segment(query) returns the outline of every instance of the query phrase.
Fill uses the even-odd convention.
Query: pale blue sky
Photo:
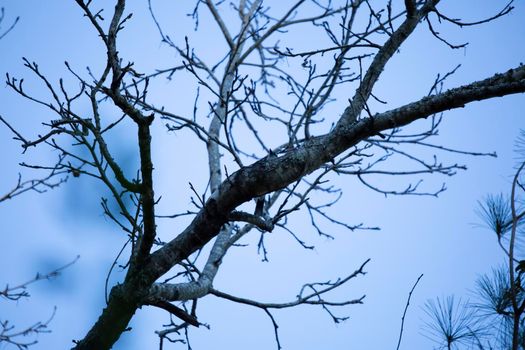
[[[332,211],[336,216],[349,222],[381,227],[381,231],[346,232],[336,227],[330,232],[337,238],[333,241],[320,238],[311,230],[301,226],[305,217],[292,217],[291,222],[316,249],[312,252],[301,249],[279,230],[268,235],[269,263],[262,263],[255,246],[233,250],[225,259],[215,283],[216,288],[238,295],[272,302],[292,300],[303,283],[332,279],[350,273],[369,257],[368,273],[334,295],[334,299],[366,297],[364,304],[334,311],[339,315],[350,315],[350,320],[336,326],[320,308],[306,306],[275,312],[284,349],[395,349],[402,313],[408,292],[420,273],[425,274],[414,294],[406,323],[402,349],[430,349],[434,345],[420,333],[423,315],[420,308],[427,298],[452,294],[467,297],[477,277],[504,261],[492,232],[474,225],[480,221],[474,213],[476,202],[489,193],[509,191],[514,162],[513,143],[524,123],[525,96],[517,95],[470,105],[463,109],[446,113],[438,143],[461,149],[498,153],[498,158],[478,158],[449,154],[440,154],[440,160],[467,164],[468,170],[450,178],[432,177],[425,183],[427,189],[439,188],[444,180],[449,189],[438,197],[384,197],[361,186],[351,178],[335,177],[334,182],[345,189],[345,196]],[[56,280],[31,286],[31,298],[17,303],[0,302],[0,318],[8,318],[21,327],[46,318],[56,304],[58,312],[51,324],[52,333],[40,336],[36,349],[68,349],[72,339],[82,338],[101,311],[104,302],[103,285],[110,264],[125,240],[123,233],[102,215],[98,198],[108,195],[91,181],[81,177],[45,194],[29,193],[0,205],[0,219],[3,223],[0,235],[0,284],[21,282],[34,275],[65,263],[80,255],[81,259]],[[525,2],[517,1],[513,12],[504,18],[476,28],[440,27],[440,31],[456,43],[467,41],[471,44],[465,49],[453,51],[430,36],[425,25],[421,25],[388,65],[377,87],[376,94],[389,102],[389,109],[424,96],[437,73],[445,73],[461,63],[463,67],[447,83],[446,87],[454,87],[504,71],[525,61]],[[15,29],[0,42],[0,73],[26,79],[26,88],[38,94],[44,93],[23,64],[21,56],[37,62],[53,82],[61,78],[75,86],[63,63],[68,60],[74,69],[83,72],[87,64],[95,70],[104,63],[105,52],[95,33],[73,1],[0,0],[7,12],[7,23],[18,15],[22,18]],[[199,302],[198,319],[211,325],[211,329],[190,330],[193,349],[273,349],[275,345],[271,322],[262,311],[222,301],[210,296]],[[159,121],[154,136],[157,193],[165,196],[158,211],[186,210],[190,201],[189,181],[201,187],[206,185],[206,149],[183,134],[174,136],[165,132]],[[147,12],[147,1],[133,1],[135,15],[122,35],[120,50],[122,56],[135,62],[137,70],[146,72],[180,63],[180,58],[163,45]],[[192,6],[183,9],[157,0],[154,4],[168,34],[178,41],[187,34],[201,55],[213,58],[222,55],[226,45],[209,34],[217,29],[202,16],[202,32],[194,33],[191,20],[185,16]],[[3,84],[0,90],[0,114],[27,134],[37,134],[46,118],[57,119],[46,111],[16,95]],[[16,165],[21,162],[53,161],[56,155],[45,149],[31,150],[22,155],[20,147],[3,126],[0,130],[0,143],[4,171],[0,183],[0,193],[14,185],[19,171],[27,177],[32,175]],[[144,349],[157,347],[155,330],[169,319],[165,313],[144,307],[133,319],[133,332],[124,335],[114,349]],[[158,84],[153,100],[187,114],[193,107],[194,89],[181,74],[181,80]],[[504,5],[505,1],[457,1],[447,0],[440,7],[450,16],[472,21],[492,14]],[[134,131],[114,133],[111,145],[120,148],[119,160],[132,167],[135,161]],[[167,239],[181,230],[185,220],[161,223],[159,231]],[[349,90],[348,95],[329,107],[325,113],[340,113],[353,92]],[[291,32],[287,39],[307,48],[313,39]],[[400,183],[397,179],[385,178],[387,188]],[[258,234],[246,238],[245,243],[257,243]],[[184,348],[180,345],[170,345],[168,349]]]

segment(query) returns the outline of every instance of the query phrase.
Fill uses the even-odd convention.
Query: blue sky
[[[304,282],[324,281],[348,274],[368,258],[367,274],[334,294],[334,299],[365,296],[365,303],[335,311],[351,319],[335,326],[328,315],[319,308],[305,306],[275,313],[284,349],[382,349],[395,347],[408,291],[421,273],[425,274],[414,294],[405,327],[402,349],[431,348],[433,344],[420,333],[424,321],[421,307],[427,299],[452,294],[467,298],[478,276],[504,261],[493,234],[480,226],[474,208],[487,193],[508,192],[515,159],[512,149],[523,122],[524,96],[518,95],[476,103],[446,114],[437,143],[459,149],[498,153],[498,158],[439,154],[441,161],[466,164],[469,169],[450,178],[430,177],[424,182],[427,189],[438,189],[444,181],[448,189],[438,197],[386,197],[362,187],[352,178],[336,177],[332,180],[346,192],[332,212],[339,218],[381,227],[380,231],[347,232],[332,226],[333,241],[318,237],[313,230],[303,225],[305,216],[292,216],[291,223],[316,250],[307,252],[278,230],[267,236],[270,263],[262,263],[256,252],[257,234],[244,240],[252,246],[231,251],[223,263],[214,287],[236,295],[274,302],[292,300]],[[110,265],[126,238],[101,212],[100,197],[108,194],[92,181],[81,177],[45,194],[29,193],[0,205],[0,219],[3,224],[0,240],[0,286],[25,280],[81,256],[80,260],[58,279],[31,286],[31,298],[17,303],[0,302],[0,315],[22,326],[47,318],[56,304],[58,312],[51,324],[52,333],[41,335],[36,349],[69,348],[72,339],[82,338],[102,309],[104,301],[104,281]],[[423,24],[388,64],[375,93],[388,101],[391,109],[424,96],[438,72],[442,74],[462,63],[460,70],[448,81],[446,87],[455,87],[512,68],[525,61],[525,47],[520,43],[525,35],[525,4],[517,1],[514,11],[504,18],[475,28],[440,27],[440,32],[455,42],[469,42],[468,48],[453,51],[430,36]],[[75,84],[64,65],[65,59],[80,72],[88,65],[96,71],[104,62],[105,52],[95,33],[73,1],[25,1],[0,1],[7,11],[6,23],[20,15],[20,23],[0,43],[0,73],[25,78],[26,88],[37,94],[45,94],[23,64],[21,57],[36,61],[53,82],[64,76],[66,84]],[[164,196],[158,212],[184,211],[190,204],[189,180],[202,189],[206,182],[206,149],[185,133],[175,135],[166,133],[161,122],[154,129],[154,149],[156,193]],[[212,327],[190,331],[193,349],[234,348],[269,349],[275,347],[271,322],[262,311],[207,297],[199,303],[198,318]],[[146,1],[133,2],[134,17],[123,32],[119,51],[124,58],[135,62],[138,71],[148,72],[180,63],[180,59],[163,44],[148,14]],[[177,41],[187,34],[199,53],[211,59],[218,57],[226,45],[211,34],[215,27],[204,14],[201,19],[201,31],[194,33],[191,20],[185,16],[192,6],[172,6],[163,1],[153,1],[167,32]],[[52,162],[57,155],[44,148],[23,153],[6,128],[0,128],[0,143],[4,173],[0,181],[0,194],[16,183],[18,171],[27,179],[35,175],[17,166],[20,162]],[[38,134],[43,121],[57,117],[16,95],[4,84],[0,90],[0,114],[27,134]],[[156,348],[155,330],[168,321],[167,314],[144,307],[134,316],[132,332],[124,335],[114,349]],[[193,108],[194,85],[183,73],[178,81],[158,83],[153,99],[185,114]],[[451,16],[473,21],[492,14],[503,6],[505,1],[448,1],[443,1],[442,10]],[[111,145],[119,149],[119,160],[132,169],[137,159],[133,132],[125,129],[112,133]],[[159,231],[165,240],[182,229],[185,220],[160,222]],[[312,38],[291,32],[287,39],[299,47],[311,45]],[[342,93],[341,100],[332,104],[325,113],[341,113],[346,101]],[[383,178],[386,187],[402,184],[397,179]],[[123,276],[117,273],[112,278],[113,283]],[[182,348],[180,344],[168,348]]]

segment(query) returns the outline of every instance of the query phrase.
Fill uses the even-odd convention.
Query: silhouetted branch
[[[412,294],[420,280],[423,276],[423,274],[421,274],[417,279],[416,281],[409,292],[405,307],[403,313],[401,320],[401,323],[399,336],[397,345],[396,350],[399,350],[401,343],[402,338],[404,329],[404,325],[405,319],[410,302]]]

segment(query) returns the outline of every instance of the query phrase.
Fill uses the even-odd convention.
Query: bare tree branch
[[[445,82],[458,68],[437,77],[417,101],[393,108],[388,105],[388,96],[380,96],[375,86],[390,61],[423,20],[427,22],[430,33],[453,48],[458,47],[440,36],[434,18],[459,26],[481,24],[500,18],[512,10],[511,2],[493,16],[470,23],[441,14],[438,0],[405,0],[397,10],[389,1],[382,5],[366,0],[349,0],[336,4],[329,1],[294,1],[278,14],[261,0],[238,0],[231,3],[197,0],[191,14],[199,31],[199,13],[206,11],[213,20],[223,46],[212,59],[201,52],[194,38],[173,39],[148,0],[149,11],[161,41],[179,61],[143,74],[122,53],[120,33],[133,21],[124,0],[116,0],[108,22],[92,0],[74,0],[104,47],[101,71],[88,69],[87,78],[66,62],[67,71],[80,85],[80,89],[69,89],[62,79],[49,78],[37,64],[24,58],[24,64],[46,90],[47,99],[27,90],[22,80],[7,74],[7,84],[14,92],[58,118],[44,121],[45,133],[29,137],[18,131],[11,118],[0,118],[24,149],[46,146],[60,154],[55,165],[23,164],[35,170],[46,171],[50,174],[32,182],[19,180],[15,188],[0,198],[0,202],[30,189],[38,191],[57,186],[56,177],[63,174],[84,175],[103,184],[110,195],[101,199],[103,213],[120,229],[131,246],[130,257],[120,252],[112,265],[124,259],[126,277],[107,294],[107,305],[85,337],[76,343],[75,349],[110,349],[125,330],[137,309],[148,304],[170,312],[170,323],[159,333],[161,348],[164,341],[185,341],[189,347],[188,327],[203,325],[197,318],[197,300],[209,294],[262,309],[272,321],[278,349],[281,345],[277,322],[270,310],[307,304],[321,306],[336,323],[345,320],[331,312],[333,307],[362,303],[364,297],[339,301],[325,299],[326,295],[363,273],[367,261],[353,273],[333,281],[305,284],[296,299],[286,303],[267,303],[234,296],[214,289],[212,284],[229,249],[240,245],[246,235],[259,235],[258,249],[266,260],[265,231],[282,230],[306,250],[314,247],[290,223],[291,216],[301,211],[310,218],[310,230],[324,237],[335,238],[328,229],[337,226],[350,230],[378,228],[339,219],[330,209],[342,197],[342,189],[333,186],[332,175],[350,176],[372,190],[383,194],[438,195],[446,186],[428,190],[422,182],[430,175],[450,176],[467,167],[457,163],[442,164],[436,156],[420,155],[418,150],[492,157],[492,153],[457,150],[434,141],[443,113],[477,101],[525,92],[525,66],[520,66],[476,82],[444,90]],[[161,191],[155,181],[157,167],[152,139],[159,119],[166,123],[166,129],[175,136],[186,130],[207,151],[207,183],[190,184],[190,204],[196,208],[171,215],[155,215]],[[153,101],[150,92],[162,77],[171,85],[184,80],[184,90],[193,83],[192,101]],[[125,168],[111,144],[111,130],[123,129],[137,147],[138,161],[132,170]],[[324,38],[316,43],[307,41],[297,51],[287,45],[288,32],[304,31],[304,35],[319,34]],[[184,228],[172,226],[170,235],[159,235],[156,218],[174,218],[187,215],[189,224]],[[398,187],[390,188],[374,177],[399,176],[407,181]],[[426,118],[424,130],[404,133],[403,127]],[[337,111],[325,108],[343,96],[350,97]],[[409,162],[407,167],[396,166],[395,158]],[[189,110],[178,109],[183,102],[189,102]],[[168,152],[192,152],[193,143],[186,149]]]

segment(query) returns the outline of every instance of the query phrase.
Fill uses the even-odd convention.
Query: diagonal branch
[[[501,74],[497,74],[490,78],[450,90],[440,94],[428,97],[387,112],[382,113],[355,123],[345,123],[340,121],[335,129],[327,134],[309,139],[280,156],[271,155],[241,169],[227,178],[208,200],[205,205],[193,221],[183,232],[152,255],[146,273],[154,280],[164,274],[175,264],[188,256],[206,243],[218,233],[221,226],[228,220],[229,214],[239,205],[254,198],[285,187],[307,174],[311,173],[343,152],[363,140],[385,130],[406,125],[412,122],[446,110],[463,107],[467,103],[515,93],[525,92],[525,65]]]
[[[415,12],[412,16],[408,16],[406,19],[384,44],[374,58],[353,98],[351,100],[350,104],[345,110],[339,122],[340,123],[347,123],[350,121],[355,121],[365,106],[374,86],[387,63],[394,54],[415,29],[422,18],[426,16],[440,0],[428,0],[425,4],[419,11]]]

